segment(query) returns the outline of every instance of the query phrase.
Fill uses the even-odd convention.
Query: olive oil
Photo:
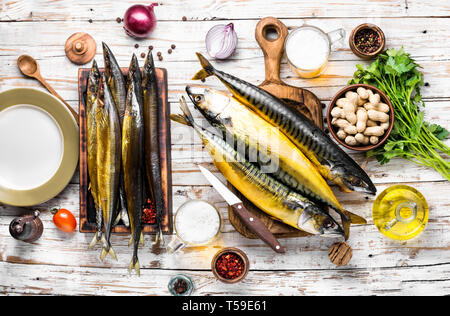
[[[421,233],[427,224],[429,212],[427,202],[421,193],[414,188],[404,185],[397,185],[388,188],[379,195],[376,200],[373,207],[373,219],[375,224],[379,231],[389,238],[396,240],[408,240],[415,237]]]

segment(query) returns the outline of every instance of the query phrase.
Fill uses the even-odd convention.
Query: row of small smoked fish
[[[93,247],[100,241],[102,245],[101,259],[103,260],[108,254],[117,260],[110,239],[113,227],[120,221],[125,225],[131,227],[130,243],[134,248],[129,270],[134,269],[139,274],[138,246],[143,243],[142,224],[142,213],[149,195],[155,207],[158,225],[163,206],[162,197],[160,157],[158,135],[158,119],[159,103],[156,71],[151,50],[148,54],[141,74],[136,55],[133,55],[126,78],[109,47],[103,42],[104,72],[100,73],[95,59],[88,77],[86,111],[87,139],[87,161],[91,192],[96,210],[96,223],[97,231],[89,247]],[[156,239],[162,238],[161,227]]]
[[[365,219],[344,209],[326,181],[336,184],[345,192],[355,191],[372,195],[376,194],[376,188],[364,170],[320,129],[311,121],[299,112],[293,109],[268,92],[243,80],[216,69],[201,54],[197,54],[203,68],[194,76],[193,80],[203,80],[210,76],[216,76],[228,89],[233,96],[207,87],[188,86],[186,90],[196,109],[200,111],[210,124],[217,130],[215,134],[195,122],[184,99],[179,102],[183,115],[171,115],[171,120],[193,127],[199,135],[205,148],[209,151],[217,168],[234,187],[256,206],[270,216],[293,227],[311,234],[331,237],[344,236],[348,240],[350,224],[366,224]],[[341,219],[341,224],[330,215],[329,208],[337,212]],[[276,162],[268,171],[267,165]]]

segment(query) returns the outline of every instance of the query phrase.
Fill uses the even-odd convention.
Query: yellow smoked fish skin
[[[344,232],[337,222],[326,212],[306,198],[290,189],[275,179],[261,172],[256,166],[249,162],[238,152],[223,138],[208,131],[195,124],[186,104],[181,103],[181,107],[185,117],[172,115],[171,119],[180,123],[192,126],[199,135],[205,148],[210,154],[213,159],[215,165],[228,181],[240,191],[243,195],[264,212],[273,217],[293,227],[316,235],[337,236],[343,236]]]
[[[107,84],[105,75],[103,73],[102,78],[102,91],[103,97],[100,102],[96,117],[97,125],[97,140],[98,148],[97,155],[98,203],[103,213],[103,222],[105,231],[104,236],[104,246],[101,259],[104,259],[108,253],[115,259],[115,254],[111,247],[110,238],[114,220],[114,216],[117,206],[121,167],[121,131],[119,115]]]
[[[266,152],[270,158],[275,158],[278,166],[275,176],[279,181],[297,191],[338,210],[344,210],[325,180],[305,155],[276,127],[269,123],[228,94],[214,89],[197,87],[188,87],[187,91],[195,106],[207,119],[211,124],[221,130],[225,129],[231,134],[236,136],[238,140],[248,141],[249,146],[258,151]]]

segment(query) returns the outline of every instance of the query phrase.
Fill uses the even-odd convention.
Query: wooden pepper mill
[[[43,224],[39,217],[40,212],[36,210],[32,215],[28,215],[16,218],[10,223],[9,230],[12,237],[18,240],[25,241],[23,242],[31,243],[39,239],[43,232]]]
[[[81,65],[85,64],[91,61],[94,57],[96,53],[96,45],[95,41],[88,33],[79,32],[71,35],[67,40],[65,46],[65,52],[70,61],[76,64]]]

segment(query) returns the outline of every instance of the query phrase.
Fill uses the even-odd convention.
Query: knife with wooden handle
[[[211,184],[232,208],[241,219],[251,231],[255,233],[258,237],[272,248],[275,252],[280,253],[284,253],[285,251],[273,234],[269,230],[260,219],[256,217],[250,212],[246,209],[242,201],[233,193],[216,177],[212,173],[201,166],[198,166],[203,174]]]

